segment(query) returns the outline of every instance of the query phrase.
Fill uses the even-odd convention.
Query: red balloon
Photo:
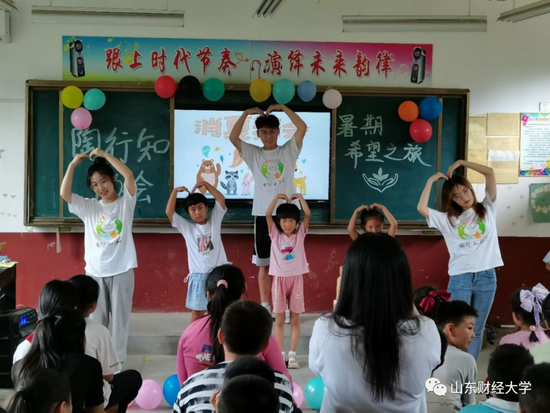
[[[432,134],[432,128],[429,122],[423,119],[417,119],[411,123],[410,130],[410,134],[413,140],[417,142],[422,143],[427,141],[431,138]]]
[[[177,89],[177,83],[172,77],[167,75],[163,75],[158,78],[155,83],[155,91],[159,97],[167,99],[173,97]]]

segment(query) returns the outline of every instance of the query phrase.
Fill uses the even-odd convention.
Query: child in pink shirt
[[[311,214],[309,207],[301,194],[293,194],[290,199],[284,194],[277,194],[266,211],[266,217],[271,243],[271,259],[268,274],[274,277],[272,284],[273,311],[276,315],[275,324],[275,336],[284,357],[284,334],[285,310],[287,302],[290,312],[291,338],[291,346],[288,356],[288,369],[300,368],[295,355],[300,335],[300,323],[299,314],[304,313],[303,274],[309,272],[304,245]],[[298,198],[304,212],[303,222],[299,225],[300,217],[300,211],[298,207],[290,202]],[[287,202],[278,206],[275,217],[271,216],[280,198]]]
[[[543,317],[541,309],[541,305],[548,294],[548,290],[540,283],[531,289],[522,289],[515,292],[511,299],[512,313],[513,319],[519,331],[505,336],[501,339],[500,344],[513,344],[520,345],[528,349],[550,342],[550,339],[540,325]]]
[[[180,338],[177,351],[177,375],[181,385],[192,375],[216,364],[225,361],[223,346],[219,343],[217,335],[225,309],[234,302],[240,300],[246,290],[245,279],[241,270],[231,265],[222,265],[213,269],[208,276],[206,282],[206,290],[209,301],[207,306],[208,314],[189,325]],[[286,367],[278,345],[272,335],[267,346],[261,353],[259,358],[265,360],[271,367],[287,376],[292,383],[291,377]]]

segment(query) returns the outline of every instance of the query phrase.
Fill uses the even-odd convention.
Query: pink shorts
[[[274,275],[272,285],[273,312],[276,314],[285,312],[287,301],[289,309],[291,312],[300,314],[305,312],[303,286],[303,278],[302,274],[297,276],[287,277],[281,277],[275,276]]]

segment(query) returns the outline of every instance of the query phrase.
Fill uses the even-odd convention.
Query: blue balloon
[[[302,101],[307,102],[311,101],[315,96],[317,92],[315,84],[310,81],[304,81],[299,84],[297,91],[298,95]]]
[[[306,401],[311,408],[316,410],[321,408],[322,403],[325,392],[325,386],[323,381],[321,377],[315,377],[308,382],[304,390],[304,396]]]
[[[273,96],[279,104],[285,104],[291,101],[294,96],[295,92],[295,86],[290,80],[286,79],[280,79],[275,82],[272,90]]]
[[[97,110],[101,108],[105,104],[106,100],[105,94],[100,89],[94,88],[87,91],[84,97],[84,107],[89,110]]]
[[[420,103],[419,108],[419,117],[428,120],[432,120],[437,118],[441,113],[442,109],[442,105],[439,99],[435,97],[428,97],[423,99]]]
[[[178,394],[181,388],[178,378],[177,374],[174,374],[166,379],[163,386],[163,391],[164,397],[169,406],[173,406],[176,400]]]

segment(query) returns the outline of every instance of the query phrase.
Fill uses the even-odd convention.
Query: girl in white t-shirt
[[[133,216],[137,199],[136,195],[137,189],[132,171],[120,160],[97,147],[89,154],[77,154],[69,165],[61,185],[60,194],[69,205],[69,211],[75,214],[84,222],[85,232],[85,272],[97,281],[100,286],[100,291],[97,309],[89,318],[107,327],[111,326],[111,333],[118,358],[121,362],[125,361],[134,284],[134,270],[137,266],[137,258],[132,233]],[[87,185],[98,198],[85,198],[71,192],[74,170],[85,158],[91,159],[94,155],[93,165],[88,168]],[[119,196],[115,189],[115,173],[107,161],[124,177],[123,195]]]
[[[451,300],[462,300],[473,306],[479,314],[474,330],[475,337],[467,351],[477,359],[481,348],[484,329],[496,292],[496,276],[495,267],[503,266],[498,240],[496,224],[496,198],[497,192],[496,179],[492,168],[463,160],[458,160],[450,166],[446,175],[440,172],[429,178],[422,193],[417,209],[427,220],[429,227],[438,229],[442,233],[450,255],[448,271],[451,278],[447,289],[451,294]],[[471,184],[465,177],[452,174],[459,167],[470,168],[484,175],[486,180],[486,188],[485,197],[482,202],[478,202]],[[440,179],[445,179],[442,192],[442,213],[428,207],[432,184]]]

